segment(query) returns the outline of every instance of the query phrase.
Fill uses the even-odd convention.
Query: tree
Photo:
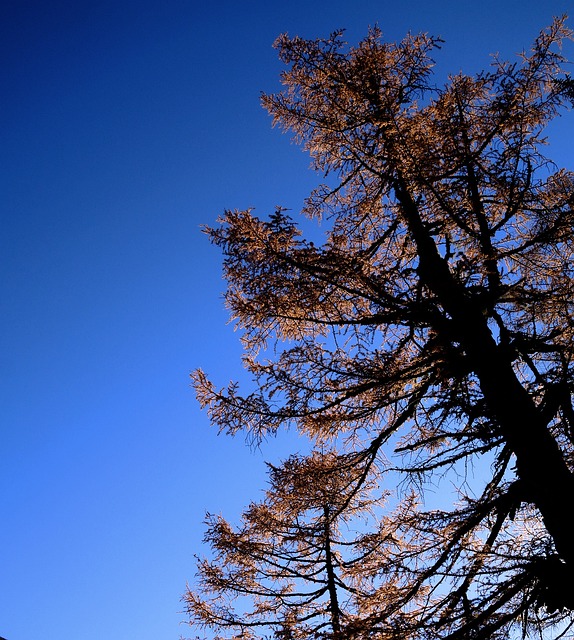
[[[391,587],[388,583],[381,587],[376,578],[386,560],[378,552],[388,534],[374,515],[380,514],[388,493],[377,490],[374,473],[366,484],[359,479],[364,470],[354,458],[331,452],[313,452],[309,457],[292,456],[279,467],[269,466],[270,485],[264,501],[250,505],[242,517],[242,527],[235,531],[222,516],[208,515],[206,540],[213,552],[212,560],[203,559],[198,562],[199,592],[188,591],[186,598],[188,612],[197,625],[235,630],[244,637],[261,637],[260,633],[272,631],[276,638],[287,639],[321,637],[345,638],[363,628],[371,630],[370,615]],[[354,530],[353,525],[361,519],[363,532]],[[374,531],[365,525],[370,522],[374,527]]]
[[[292,424],[320,448],[328,443],[364,471],[356,476],[356,492],[382,464],[388,478],[402,477],[420,499],[405,498],[393,519],[380,518],[387,542],[378,546],[380,584],[401,584],[368,614],[370,630],[361,626],[355,637],[505,638],[515,630],[550,629],[555,636],[570,625],[574,608],[574,536],[571,516],[574,506],[574,364],[574,173],[556,167],[543,155],[546,126],[573,101],[574,89],[559,47],[573,35],[558,18],[514,64],[496,58],[491,70],[472,77],[458,73],[440,89],[431,84],[432,56],[440,41],[426,35],[408,36],[398,44],[385,43],[376,28],[356,47],[348,48],[339,31],[324,41],[280,36],[276,48],[289,69],[283,73],[284,92],[262,98],[274,121],[294,134],[328,182],[310,194],[303,213],[322,224],[326,238],[320,247],[308,240],[282,208],[262,220],[249,211],[227,211],[219,227],[206,230],[223,252],[228,305],[244,335],[245,367],[254,378],[257,390],[243,396],[235,384],[219,391],[200,370],[194,374],[198,398],[219,428],[230,433],[245,431],[256,439]],[[434,482],[443,487],[456,482],[458,494],[450,506],[423,507]]]

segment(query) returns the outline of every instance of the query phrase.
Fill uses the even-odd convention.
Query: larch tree
[[[307,241],[295,222],[280,208],[265,220],[248,211],[227,211],[219,227],[206,230],[223,252],[227,283],[226,302],[243,333],[244,365],[255,381],[254,390],[243,395],[236,384],[220,390],[199,370],[194,375],[198,398],[220,430],[260,438],[288,425],[307,435],[318,451],[328,445],[340,452],[330,462],[356,465],[351,496],[375,485],[401,487],[371,533],[378,539],[369,561],[355,564],[355,581],[371,580],[371,606],[365,598],[340,615],[339,627],[326,627],[306,637],[385,638],[506,638],[535,631],[552,638],[568,631],[574,609],[574,408],[574,173],[556,167],[544,154],[545,128],[573,101],[574,89],[560,46],[573,35],[558,18],[514,64],[495,58],[491,69],[475,76],[453,75],[442,88],[432,84],[432,56],[440,41],[426,35],[408,36],[399,43],[386,43],[376,28],[356,47],[348,47],[339,32],[322,41],[281,36],[276,44],[287,70],[283,74],[284,92],[262,98],[275,122],[294,134],[328,182],[311,193],[302,212],[320,225],[325,241]],[[265,571],[277,547],[270,543],[248,570]],[[249,544],[256,543],[253,523],[236,535]],[[282,599],[281,580],[270,580],[268,597]],[[200,587],[186,596],[195,611],[204,597]],[[271,493],[287,503],[290,497],[272,482]],[[221,631],[220,619],[207,613],[203,621]],[[218,545],[217,523],[212,522],[208,539]],[[338,506],[341,518],[350,502]],[[442,493],[432,505],[432,490]]]
[[[368,482],[361,479],[365,469],[355,458],[330,452],[312,452],[309,456],[293,455],[278,467],[269,465],[270,485],[262,502],[252,503],[243,515],[241,527],[235,529],[221,516],[208,515],[205,541],[211,547],[212,557],[200,559],[198,563],[199,589],[186,593],[187,611],[197,626],[235,632],[245,638],[258,638],[270,634],[283,640],[325,637],[344,638],[365,629],[372,631],[372,617],[377,615],[388,591],[397,588],[397,583],[382,582],[377,578],[389,560],[378,550],[390,544],[391,536],[387,527],[381,526],[388,491],[378,488],[377,473],[371,473]]]

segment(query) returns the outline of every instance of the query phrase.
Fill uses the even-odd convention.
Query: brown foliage
[[[292,132],[330,182],[310,195],[303,213],[322,223],[326,238],[321,247],[305,240],[296,224],[280,209],[264,221],[248,211],[229,211],[209,236],[224,251],[228,306],[244,334],[245,366],[256,382],[256,391],[244,397],[235,385],[219,392],[200,370],[194,374],[198,398],[225,432],[245,431],[257,439],[289,423],[310,437],[317,449],[308,459],[273,470],[268,502],[250,507],[238,532],[219,519],[210,519],[207,540],[216,552],[213,560],[199,564],[200,586],[186,595],[192,622],[220,631],[275,637],[416,638],[506,638],[512,630],[549,629],[556,635],[569,624],[574,606],[574,539],[570,517],[574,504],[573,449],[574,174],[554,167],[543,154],[544,128],[571,100],[573,91],[559,46],[573,34],[557,19],[516,64],[496,60],[493,69],[473,77],[457,74],[440,89],[431,85],[432,53],[439,41],[421,34],[389,45],[375,29],[355,48],[348,48],[338,32],[325,41],[280,37],[276,44],[288,70],[283,74],[284,92],[262,99],[277,124]],[[431,483],[456,483],[458,493],[450,508],[422,508]],[[399,472],[415,492],[384,507],[375,496],[377,486],[395,484]],[[326,510],[337,515],[328,524],[351,523],[368,511],[368,531],[343,539],[340,529],[325,535]],[[256,607],[243,615],[209,605],[210,597],[252,596]],[[326,464],[345,489],[331,494],[319,467]],[[348,545],[329,569],[327,542]],[[311,546],[315,551],[309,575],[298,566]],[[282,547],[291,533],[303,546]],[[312,590],[292,597],[300,583]],[[282,553],[279,568],[272,565],[275,552]],[[327,444],[338,453],[318,455]],[[468,471],[475,463],[480,471],[474,479]]]

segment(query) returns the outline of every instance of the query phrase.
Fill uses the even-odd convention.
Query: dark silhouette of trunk
[[[574,547],[570,517],[573,505],[564,502],[574,495],[574,479],[555,440],[548,429],[548,422],[517,378],[508,355],[496,342],[479,305],[470,298],[462,286],[456,282],[445,260],[441,257],[433,240],[422,222],[416,204],[403,182],[398,182],[396,192],[404,214],[417,246],[419,257],[419,275],[422,282],[434,293],[451,320],[451,335],[444,337],[449,341],[456,340],[460,342],[477,377],[488,408],[498,423],[501,433],[516,458],[516,471],[523,487],[522,501],[534,504],[540,512],[547,530],[553,539],[558,553],[574,573]]]
[[[329,607],[331,618],[331,623],[333,631],[333,637],[338,640],[341,632],[340,621],[340,612],[336,582],[336,577],[334,567],[331,545],[331,524],[329,506],[325,504],[324,509],[324,523],[325,545],[325,558],[328,589],[330,601]]]

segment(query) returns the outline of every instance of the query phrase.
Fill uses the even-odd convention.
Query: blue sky
[[[439,72],[476,71],[489,64],[488,53],[499,50],[507,58],[528,45],[554,14],[567,13],[573,3],[562,0],[419,1],[398,3],[364,0],[219,1],[3,0],[0,4],[0,222],[0,635],[10,640],[124,640],[168,640],[191,634],[182,622],[180,597],[194,572],[194,553],[201,553],[202,521],[206,509],[235,517],[265,484],[263,460],[285,455],[300,444],[294,435],[283,436],[252,452],[241,439],[218,437],[196,405],[187,375],[199,365],[221,384],[240,376],[240,347],[222,305],[221,259],[198,229],[227,208],[255,207],[263,215],[279,204],[297,211],[318,178],[308,170],[308,159],[277,130],[259,104],[260,91],[276,91],[281,68],[271,44],[281,31],[315,38],[344,26],[352,43],[365,34],[368,26],[378,22],[388,39],[399,39],[408,31],[428,31],[446,40],[437,57]],[[571,117],[561,121],[551,142],[552,156],[572,167],[567,141],[573,130]]]

